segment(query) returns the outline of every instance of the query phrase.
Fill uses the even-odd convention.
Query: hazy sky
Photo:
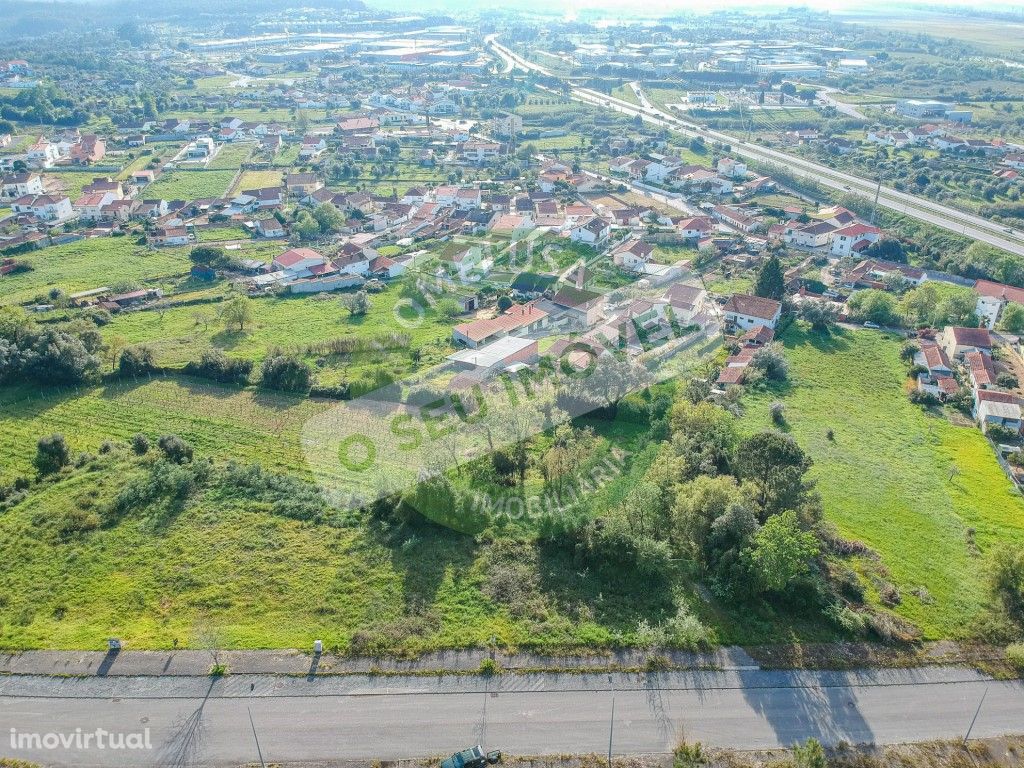
[[[883,10],[890,13],[897,7],[927,6],[932,11],[938,6],[954,6],[1019,12],[1024,14],[1024,0],[929,0],[916,3],[911,0],[896,2],[881,0],[785,0],[554,0],[423,0],[367,0],[371,6],[402,7],[411,10],[421,8],[452,8],[481,7],[527,9],[551,12],[555,9],[563,9],[568,16],[580,11],[602,11],[610,14],[655,16],[677,13],[681,11],[705,12],[726,8],[745,8],[758,9],[803,7],[838,12],[864,10]]]

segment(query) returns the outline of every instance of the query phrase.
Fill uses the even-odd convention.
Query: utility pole
[[[613,738],[614,728],[615,706],[615,688],[612,676],[610,673],[607,678],[612,685],[612,701],[609,731],[609,738],[607,758],[608,762],[608,768],[612,768],[612,758]]]
[[[267,768],[263,758],[254,723],[251,713],[251,709],[247,706],[247,711],[255,741],[260,762],[261,768]]]
[[[879,176],[877,184],[875,196],[870,220],[871,225],[875,225],[876,214],[880,196],[881,183],[881,176]]]
[[[984,701],[989,689],[987,684],[980,701],[962,742],[962,746],[966,747],[972,730],[980,713]]]
[[[608,768],[611,768],[611,739],[615,732],[615,694],[611,693],[611,720],[608,724]]]

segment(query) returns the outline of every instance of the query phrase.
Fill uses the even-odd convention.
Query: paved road
[[[667,752],[682,738],[747,749],[783,746],[813,736],[831,745],[840,741],[886,743],[960,737],[965,732],[984,693],[985,701],[971,736],[982,738],[1024,732],[1024,684],[992,681],[972,671],[954,667],[853,673],[734,671],[665,673],[654,675],[507,675],[489,679],[472,676],[423,677],[301,676],[235,675],[213,682],[206,678],[88,678],[14,677],[0,679],[0,754],[68,766],[152,766],[227,765],[258,760],[249,712],[266,762],[420,757],[444,753],[475,743],[517,754],[605,752],[613,695],[615,700],[614,752],[619,755]],[[90,749],[11,749],[10,733],[93,731],[97,726],[116,733],[138,733],[149,727],[152,750],[131,752]]]
[[[587,88],[571,87],[570,93],[573,99],[632,116],[638,116],[650,123],[670,128],[686,136],[700,136],[706,139],[730,144],[732,153],[738,156],[780,166],[796,176],[809,179],[829,188],[874,200],[876,193],[876,182],[847,173],[717,131],[708,129],[651,106],[638,107],[634,104]],[[974,215],[887,187],[881,186],[878,198],[880,205],[954,233],[961,234],[1024,256],[1024,232],[1014,229],[1007,233],[1005,226]],[[505,62],[516,68],[551,76],[550,70],[523,58],[501,45],[493,35],[486,38],[487,45]],[[641,101],[647,101],[640,88],[634,87],[634,92]]]

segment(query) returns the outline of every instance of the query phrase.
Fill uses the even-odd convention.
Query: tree
[[[988,566],[988,579],[990,592],[995,600],[1000,604],[1011,619],[1024,628],[1024,549],[1008,543],[997,545],[990,555]]]
[[[156,368],[152,349],[144,345],[125,348],[120,357],[118,369],[120,375],[126,377],[138,377],[152,372]]]
[[[340,300],[340,304],[348,311],[351,317],[366,315],[370,309],[371,303],[365,290],[359,290],[357,292],[343,296]]]
[[[450,321],[462,314],[462,307],[458,301],[450,297],[446,297],[439,300],[435,305],[435,309],[444,320]]]
[[[222,319],[228,329],[229,329],[237,324],[239,332],[244,331],[246,325],[253,322],[255,315],[251,300],[243,296],[236,296],[228,301],[223,308],[222,315]]]
[[[222,248],[209,246],[197,246],[190,251],[189,257],[193,264],[214,267],[224,265],[228,260],[225,252]]]
[[[715,477],[701,475],[679,487],[672,515],[673,539],[678,550],[685,553],[704,568],[713,564],[709,557],[708,545],[714,523],[725,514],[732,504],[740,500],[740,491],[735,479],[727,474]]]
[[[173,434],[167,434],[159,437],[157,443],[159,448],[170,461],[179,464],[184,464],[192,461],[194,452],[192,446],[186,441],[177,435]]]
[[[312,369],[296,357],[277,350],[271,353],[264,361],[261,367],[260,385],[265,388],[274,389],[291,392],[308,392],[312,384]]]
[[[39,439],[37,443],[37,451],[33,463],[40,476],[51,475],[70,463],[70,450],[63,435],[57,433]]]
[[[295,232],[301,240],[311,240],[317,238],[321,232],[320,225],[316,219],[307,211],[302,211],[299,215],[293,227],[293,232]]]
[[[836,308],[832,304],[823,302],[813,301],[805,301],[801,304],[799,313],[801,318],[809,323],[816,332],[826,332],[837,323],[838,314]]]
[[[763,264],[758,274],[753,293],[758,296],[781,301],[785,294],[785,281],[781,263],[777,256],[772,255]]]
[[[1024,334],[1024,306],[1014,303],[1008,303],[1003,310],[1000,319],[1000,327],[1007,332],[1015,334]]]
[[[782,347],[778,342],[772,342],[757,349],[752,356],[750,366],[763,371],[764,375],[770,379],[780,381],[785,380],[788,375],[788,362],[785,357]]]
[[[803,476],[813,463],[791,436],[773,431],[766,431],[748,437],[738,445],[736,462],[738,473],[743,481],[743,486],[758,509],[762,520],[787,509],[794,509],[803,499],[806,489]]]
[[[314,209],[312,215],[319,227],[321,233],[326,234],[330,234],[338,232],[345,226],[345,217],[335,206],[328,203],[322,203]]]
[[[116,368],[122,352],[127,345],[127,341],[123,335],[113,335],[107,342],[105,346],[105,359],[110,365],[111,372]]]
[[[795,581],[810,573],[812,560],[818,555],[819,547],[814,534],[801,529],[795,512],[790,510],[770,517],[753,537],[753,546],[744,551],[745,560],[764,591],[782,593]]]
[[[854,317],[862,321],[869,321],[885,326],[894,325],[899,322],[896,301],[889,293],[875,289],[869,289],[855,292],[850,298],[848,304]]]
[[[905,248],[899,240],[886,238],[873,242],[866,250],[864,254],[873,259],[885,260],[900,263],[906,263],[907,257]]]

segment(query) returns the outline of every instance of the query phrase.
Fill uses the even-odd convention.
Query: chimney
[[[585,284],[585,262],[581,259],[576,275],[576,282],[575,284],[576,288],[582,290]]]

